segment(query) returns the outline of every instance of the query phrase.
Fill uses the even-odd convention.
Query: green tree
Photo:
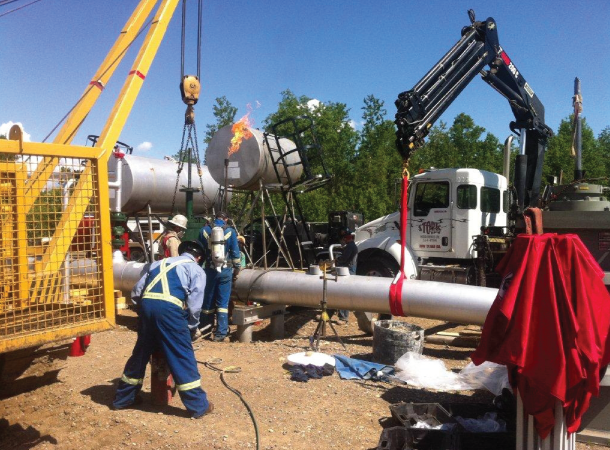
[[[497,137],[489,133],[482,139],[485,128],[476,125],[471,117],[461,112],[456,117],[451,127],[448,129],[443,121],[437,127],[433,127],[424,146],[412,156],[410,166],[415,171],[431,167],[442,168],[475,168],[499,173],[502,168],[502,146]]]
[[[602,157],[604,162],[605,174],[606,177],[610,177],[610,126],[606,126],[599,135],[597,140],[599,152]]]
[[[385,119],[387,112],[382,101],[369,94],[364,100],[363,113],[363,125],[360,135],[360,143],[355,162],[354,186],[352,190],[355,201],[355,209],[363,212],[366,219],[373,219],[392,212],[396,209],[396,183],[400,180],[402,169],[402,160],[396,149],[395,142],[396,137],[393,121]]]
[[[316,141],[322,151],[322,155],[326,169],[332,176],[331,181],[323,187],[300,196],[299,199],[306,219],[312,221],[327,221],[328,212],[333,210],[352,209],[355,203],[351,191],[353,185],[354,171],[353,162],[355,157],[358,134],[349,123],[349,110],[345,104],[332,102],[320,103],[313,107],[310,97],[302,96],[298,97],[288,89],[281,93],[282,97],[276,112],[269,115],[263,122],[265,129],[269,132],[273,132],[272,127],[285,119],[294,118],[305,115],[311,117],[314,123]],[[306,132],[300,136],[305,146],[310,148],[307,151],[312,174],[320,174],[322,170],[322,161],[314,154],[311,146],[314,144],[312,133]],[[276,127],[276,133],[281,136],[288,136],[295,132],[291,123]],[[297,121],[298,128],[305,127],[309,122],[302,119]]]
[[[206,125],[206,131],[204,141],[206,144],[210,142],[215,133],[221,128],[227,125],[234,123],[237,111],[237,107],[235,107],[229,102],[225,96],[215,98],[215,103],[213,106],[213,114],[216,119],[216,123]]]
[[[558,176],[563,173],[562,182],[567,183],[573,181],[574,177],[575,159],[571,156],[572,136],[572,116],[562,120],[557,133],[549,139],[543,169],[543,182],[550,176]],[[582,151],[583,169],[587,178],[603,177],[609,175],[605,167],[608,162],[603,150],[596,139],[592,130],[587,124],[583,117],[582,124]]]

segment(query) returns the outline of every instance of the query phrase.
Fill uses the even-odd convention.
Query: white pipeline
[[[402,291],[402,305],[404,316],[410,316],[468,324],[482,325],[497,293],[497,289],[429,281],[405,280]],[[322,297],[322,280],[320,276],[282,270],[257,270],[247,269],[241,271],[233,289],[233,295],[237,300],[318,308]],[[361,276],[339,276],[335,281],[331,275],[327,283],[327,300],[329,308],[380,313],[390,313],[389,296],[390,278]],[[128,293],[147,269],[147,264],[123,261],[122,255],[117,255],[113,261],[113,267],[115,288]]]
[[[404,315],[468,324],[482,325],[497,294],[497,289],[455,284],[415,280],[405,280],[402,291],[402,306]],[[310,307],[319,307],[322,296],[322,280],[320,276],[279,270],[273,271],[253,270],[242,270],[233,288],[234,296],[240,300]],[[333,281],[332,276],[327,283],[327,300],[329,308],[382,313],[390,313],[389,298],[389,289],[392,279],[380,277],[356,276],[342,276]]]

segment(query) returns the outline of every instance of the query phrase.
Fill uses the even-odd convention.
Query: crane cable
[[[6,12],[2,14],[0,14],[0,17],[2,17],[17,11],[31,5],[40,1],[42,0],[33,0],[31,2],[13,9]],[[4,6],[19,0],[9,0],[4,2],[0,2],[0,7]]]
[[[204,205],[211,204],[210,200],[205,193],[203,183],[203,173],[197,140],[195,121],[194,105],[197,103],[200,89],[201,48],[202,25],[202,0],[198,1],[197,51],[197,76],[185,75],[186,21],[186,0],[183,0],[182,9],[181,40],[181,63],[180,72],[181,78],[180,88],[183,102],[187,105],[180,149],[178,153],[178,164],[176,180],[172,202],[171,211],[175,213],[175,204],[180,180],[180,176],[186,162],[189,168],[188,184],[187,189],[191,189],[190,178],[191,163],[195,162],[199,178],[200,188],[203,197]]]
[[[81,103],[91,90],[95,88],[94,84],[90,84],[88,88],[71,108],[47,135],[42,141],[44,144],[47,140],[55,131],[67,118],[80,103]],[[107,73],[124,54],[131,46],[135,41],[151,24],[153,19],[150,19],[134,37],[132,40],[121,52],[108,66],[99,76],[100,79]],[[81,120],[81,122],[66,139],[67,140],[62,143],[65,144],[69,138],[70,139],[85,119],[86,117]]]

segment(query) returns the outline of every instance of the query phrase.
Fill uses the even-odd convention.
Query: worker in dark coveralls
[[[241,267],[240,263],[241,257],[236,231],[227,225],[228,215],[220,211],[212,224],[206,224],[200,231],[199,240],[206,250],[205,272],[207,281],[200,320],[200,328],[204,328],[208,325],[213,325],[216,315],[216,327],[213,340],[219,342],[224,341],[228,334],[228,312],[232,283],[236,279]],[[212,231],[217,228],[222,228],[221,240],[216,241],[212,240]]]
[[[208,401],[205,391],[201,388],[201,381],[191,341],[190,322],[192,330],[197,328],[206,282],[205,274],[199,264],[205,253],[204,249],[198,241],[185,241],[180,244],[179,249],[180,256],[167,258],[152,264],[147,274],[140,279],[132,290],[132,298],[138,305],[139,321],[138,336],[133,352],[126,365],[112,406],[116,409],[123,409],[139,402],[138,394],[142,387],[146,366],[153,352],[161,350],[166,359],[181,399],[186,408],[194,418],[200,418],[213,411],[213,404]]]
[[[341,245],[342,243],[341,253],[336,261],[336,265],[340,267],[347,267],[349,271],[350,275],[356,275],[358,248],[354,240],[354,238],[350,229],[344,226],[339,233]],[[345,323],[348,321],[349,314],[349,310],[338,310],[338,316],[339,320]]]

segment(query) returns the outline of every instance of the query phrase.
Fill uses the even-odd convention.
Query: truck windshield
[[[417,184],[415,195],[414,216],[427,216],[432,208],[447,208],[449,205],[449,182],[423,182]]]

